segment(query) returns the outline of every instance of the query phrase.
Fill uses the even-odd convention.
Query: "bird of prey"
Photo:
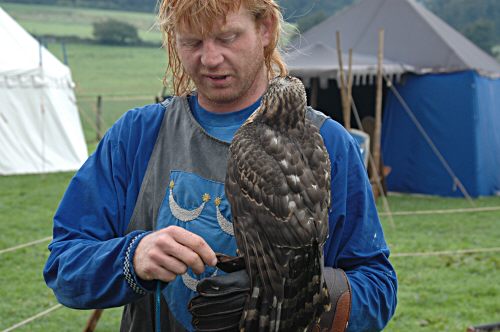
[[[296,78],[288,76],[273,78],[262,98],[261,105],[249,118],[236,133],[230,147],[225,185],[225,192],[231,206],[234,230],[239,252],[243,256],[251,284],[251,294],[246,303],[240,325],[241,331],[305,331],[318,321],[321,314],[331,308],[327,287],[322,277],[323,261],[323,247],[328,235],[328,211],[330,203],[330,159],[318,129],[306,117],[306,94],[303,84]]]

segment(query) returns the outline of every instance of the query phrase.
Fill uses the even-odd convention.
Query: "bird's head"
[[[264,121],[271,126],[283,128],[292,128],[304,123],[305,119],[305,113],[307,102],[305,89],[301,81],[297,78],[290,76],[273,78],[269,83],[268,87],[262,98],[260,112]]]

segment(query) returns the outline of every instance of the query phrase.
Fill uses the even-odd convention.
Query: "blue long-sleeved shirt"
[[[126,279],[124,271],[125,262],[130,262],[142,231],[125,234],[129,223],[165,111],[163,105],[155,104],[129,111],[108,131],[96,150],[72,179],[54,218],[54,238],[49,247],[51,252],[44,270],[44,276],[48,286],[52,288],[59,301],[69,307],[86,309],[120,306],[138,299],[142,293],[153,290],[152,284],[136,279],[131,263],[127,265],[140,291],[132,288]],[[349,327],[349,331],[368,331],[381,330],[393,315],[396,305],[397,278],[388,258],[389,253],[375,207],[370,187],[357,145],[351,136],[338,123],[328,119],[319,129],[330,156],[332,167],[332,204],[329,215],[330,225],[330,235],[325,247],[325,265],[341,268],[346,272],[352,289],[352,305]],[[227,121],[222,115],[209,121],[214,128],[219,125],[212,121]],[[203,117],[203,111],[196,114]],[[197,118],[201,124],[205,120]]]

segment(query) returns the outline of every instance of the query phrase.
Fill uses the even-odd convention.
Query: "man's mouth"
[[[218,81],[222,81],[228,78],[230,76],[228,75],[207,75],[205,76],[213,80]]]

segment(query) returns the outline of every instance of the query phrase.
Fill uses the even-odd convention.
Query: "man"
[[[224,194],[224,182],[228,148],[235,131],[257,107],[271,77],[287,73],[277,48],[282,18],[274,0],[164,0],[160,7],[160,23],[169,57],[168,71],[172,74],[176,96],[161,104],[151,105],[129,111],[109,130],[93,154],[72,179],[54,218],[54,238],[49,247],[51,252],[44,271],[45,280],[62,304],[75,308],[104,308],[125,305],[121,331],[153,331],[156,318],[164,331],[194,330],[188,304],[195,295],[198,280],[216,280],[222,289],[241,282],[233,273],[225,275],[216,266],[216,252],[235,256],[236,248],[230,220],[230,209]],[[357,146],[341,125],[310,109],[307,117],[319,127],[332,163],[332,203],[329,215],[330,235],[325,247],[325,279],[328,285],[333,309],[318,328],[344,330],[348,316],[350,331],[381,330],[393,315],[396,304],[397,277],[388,260],[389,253],[377,215],[370,188]],[[155,305],[155,292],[158,280],[162,282],[160,305]],[[216,322],[223,327],[227,321],[222,314]],[[196,326],[203,326],[203,317],[195,317]],[[210,298],[197,297],[210,305]]]

